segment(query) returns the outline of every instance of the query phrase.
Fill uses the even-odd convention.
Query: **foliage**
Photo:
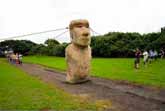
[[[153,63],[151,64],[147,64],[147,66],[144,66],[141,60],[140,69],[138,70],[134,69],[134,59],[118,58],[119,59],[110,58],[112,59],[106,58],[93,58],[92,61],[92,70],[91,72],[93,76],[97,76],[99,77],[117,80],[127,81],[133,83],[139,84],[160,87],[164,87],[165,89],[165,73],[164,75],[165,69],[165,60],[158,59],[157,61],[153,61]],[[59,57],[41,56],[28,56],[22,59],[24,60],[22,61],[26,62],[39,64],[43,65],[47,67],[53,68],[57,70],[64,71],[66,70],[66,63],[64,58],[63,57]]]
[[[127,33],[115,32],[111,32],[102,36],[98,36],[92,37],[91,45],[92,49],[92,52],[93,56],[102,57],[134,57],[134,51],[137,47],[138,48],[143,51],[145,49],[149,50],[150,49],[155,49],[158,51],[159,51],[161,47],[165,45],[165,42],[164,37],[161,36],[161,33],[150,33],[142,35],[141,35],[138,33]]]
[[[20,52],[22,54],[28,54],[28,53],[32,48],[32,47],[36,46],[36,44],[28,40],[8,40],[0,42],[0,47],[1,47],[3,51],[12,49],[14,52]]]
[[[47,45],[39,44],[37,45],[31,49],[30,54],[33,55],[42,55],[57,56],[65,56],[65,48],[66,48],[68,44],[67,43],[63,43],[61,44],[57,41],[53,39],[49,39],[45,41],[45,44]]]
[[[53,39],[49,39],[44,42],[44,43],[48,45],[49,46],[59,45],[60,44],[57,40]]]
[[[67,45],[68,44],[62,44],[54,46],[52,52],[53,50],[52,54],[55,56],[60,56],[64,57],[65,55],[65,49]]]
[[[31,48],[30,52],[28,53],[31,55],[38,55],[36,54],[41,55],[48,55],[46,54],[50,52],[49,51],[46,46],[42,44],[39,44]]]

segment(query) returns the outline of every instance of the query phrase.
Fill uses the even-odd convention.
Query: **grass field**
[[[145,66],[141,63],[140,69],[138,70],[134,69],[134,59],[129,59],[125,58],[119,59],[121,58],[116,59],[110,58],[112,59],[106,58],[93,58],[92,61],[92,68],[91,75],[99,77],[111,79],[116,80],[123,80],[128,81],[132,83],[140,84],[145,85],[160,87],[164,87],[165,89],[165,60],[161,60],[153,61],[153,63],[149,64],[146,66]],[[59,70],[63,71],[66,70],[66,66],[65,59],[62,57],[58,57],[40,56],[28,56],[23,58],[23,61],[26,62],[32,63],[39,64]]]
[[[15,66],[8,63],[7,63],[6,59],[4,59],[0,58],[0,110],[32,110],[37,109],[37,110],[46,108],[54,109],[59,111],[74,110],[74,109],[83,111],[88,110],[94,110],[94,111],[101,106],[97,106],[97,104],[93,102],[91,103],[87,100],[83,100],[83,99],[76,96],[72,96],[51,85],[52,84],[46,84],[41,81],[38,79],[30,76],[21,70],[20,70]]]

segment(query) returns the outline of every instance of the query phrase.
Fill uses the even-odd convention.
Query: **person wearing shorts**
[[[135,69],[139,69],[140,59],[140,57],[141,53],[139,49],[137,47],[135,54]]]

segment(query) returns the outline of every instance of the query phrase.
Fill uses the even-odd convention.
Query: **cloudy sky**
[[[20,35],[28,34],[38,32],[63,28],[67,27],[70,21],[74,19],[87,19],[90,23],[90,27],[100,34],[104,34],[111,31],[134,32],[138,32],[142,34],[152,32],[159,32],[161,27],[165,26],[165,6],[164,8],[165,0],[0,0],[0,40],[4,38]],[[28,36],[18,39],[24,39],[31,40],[37,43],[43,43],[46,39],[50,38],[54,38],[61,42],[70,42],[69,33],[65,33],[65,34],[57,38],[55,37],[66,30],[59,31],[41,34],[39,35]]]

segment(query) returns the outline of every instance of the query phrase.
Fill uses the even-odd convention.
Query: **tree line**
[[[151,49],[156,50],[159,52],[160,49],[163,48],[165,49],[165,28],[163,28],[162,27],[161,32],[156,32],[144,34],[143,35],[138,33],[133,32],[133,33],[127,32],[129,33],[117,32],[110,32],[104,35],[96,36],[92,36],[91,40],[92,56],[97,57],[134,57],[134,52],[136,48],[138,48],[143,51],[144,50],[149,50]],[[24,55],[39,55],[58,56],[65,56],[65,49],[69,43],[59,43],[57,40],[53,39],[49,39],[45,41],[44,44],[37,44],[31,41],[27,40],[8,40],[0,42],[0,54],[6,50],[13,50],[14,52],[18,52]]]
[[[159,32],[155,33],[151,33],[140,35],[142,34],[136,33],[129,33],[115,32],[111,32],[102,36],[92,37],[91,48],[92,46],[92,52],[94,56],[103,57],[134,57],[134,53],[136,48],[139,48],[141,51],[146,50],[150,50],[150,49],[159,51],[161,47],[162,48],[165,48],[165,36],[161,35],[163,34]]]

